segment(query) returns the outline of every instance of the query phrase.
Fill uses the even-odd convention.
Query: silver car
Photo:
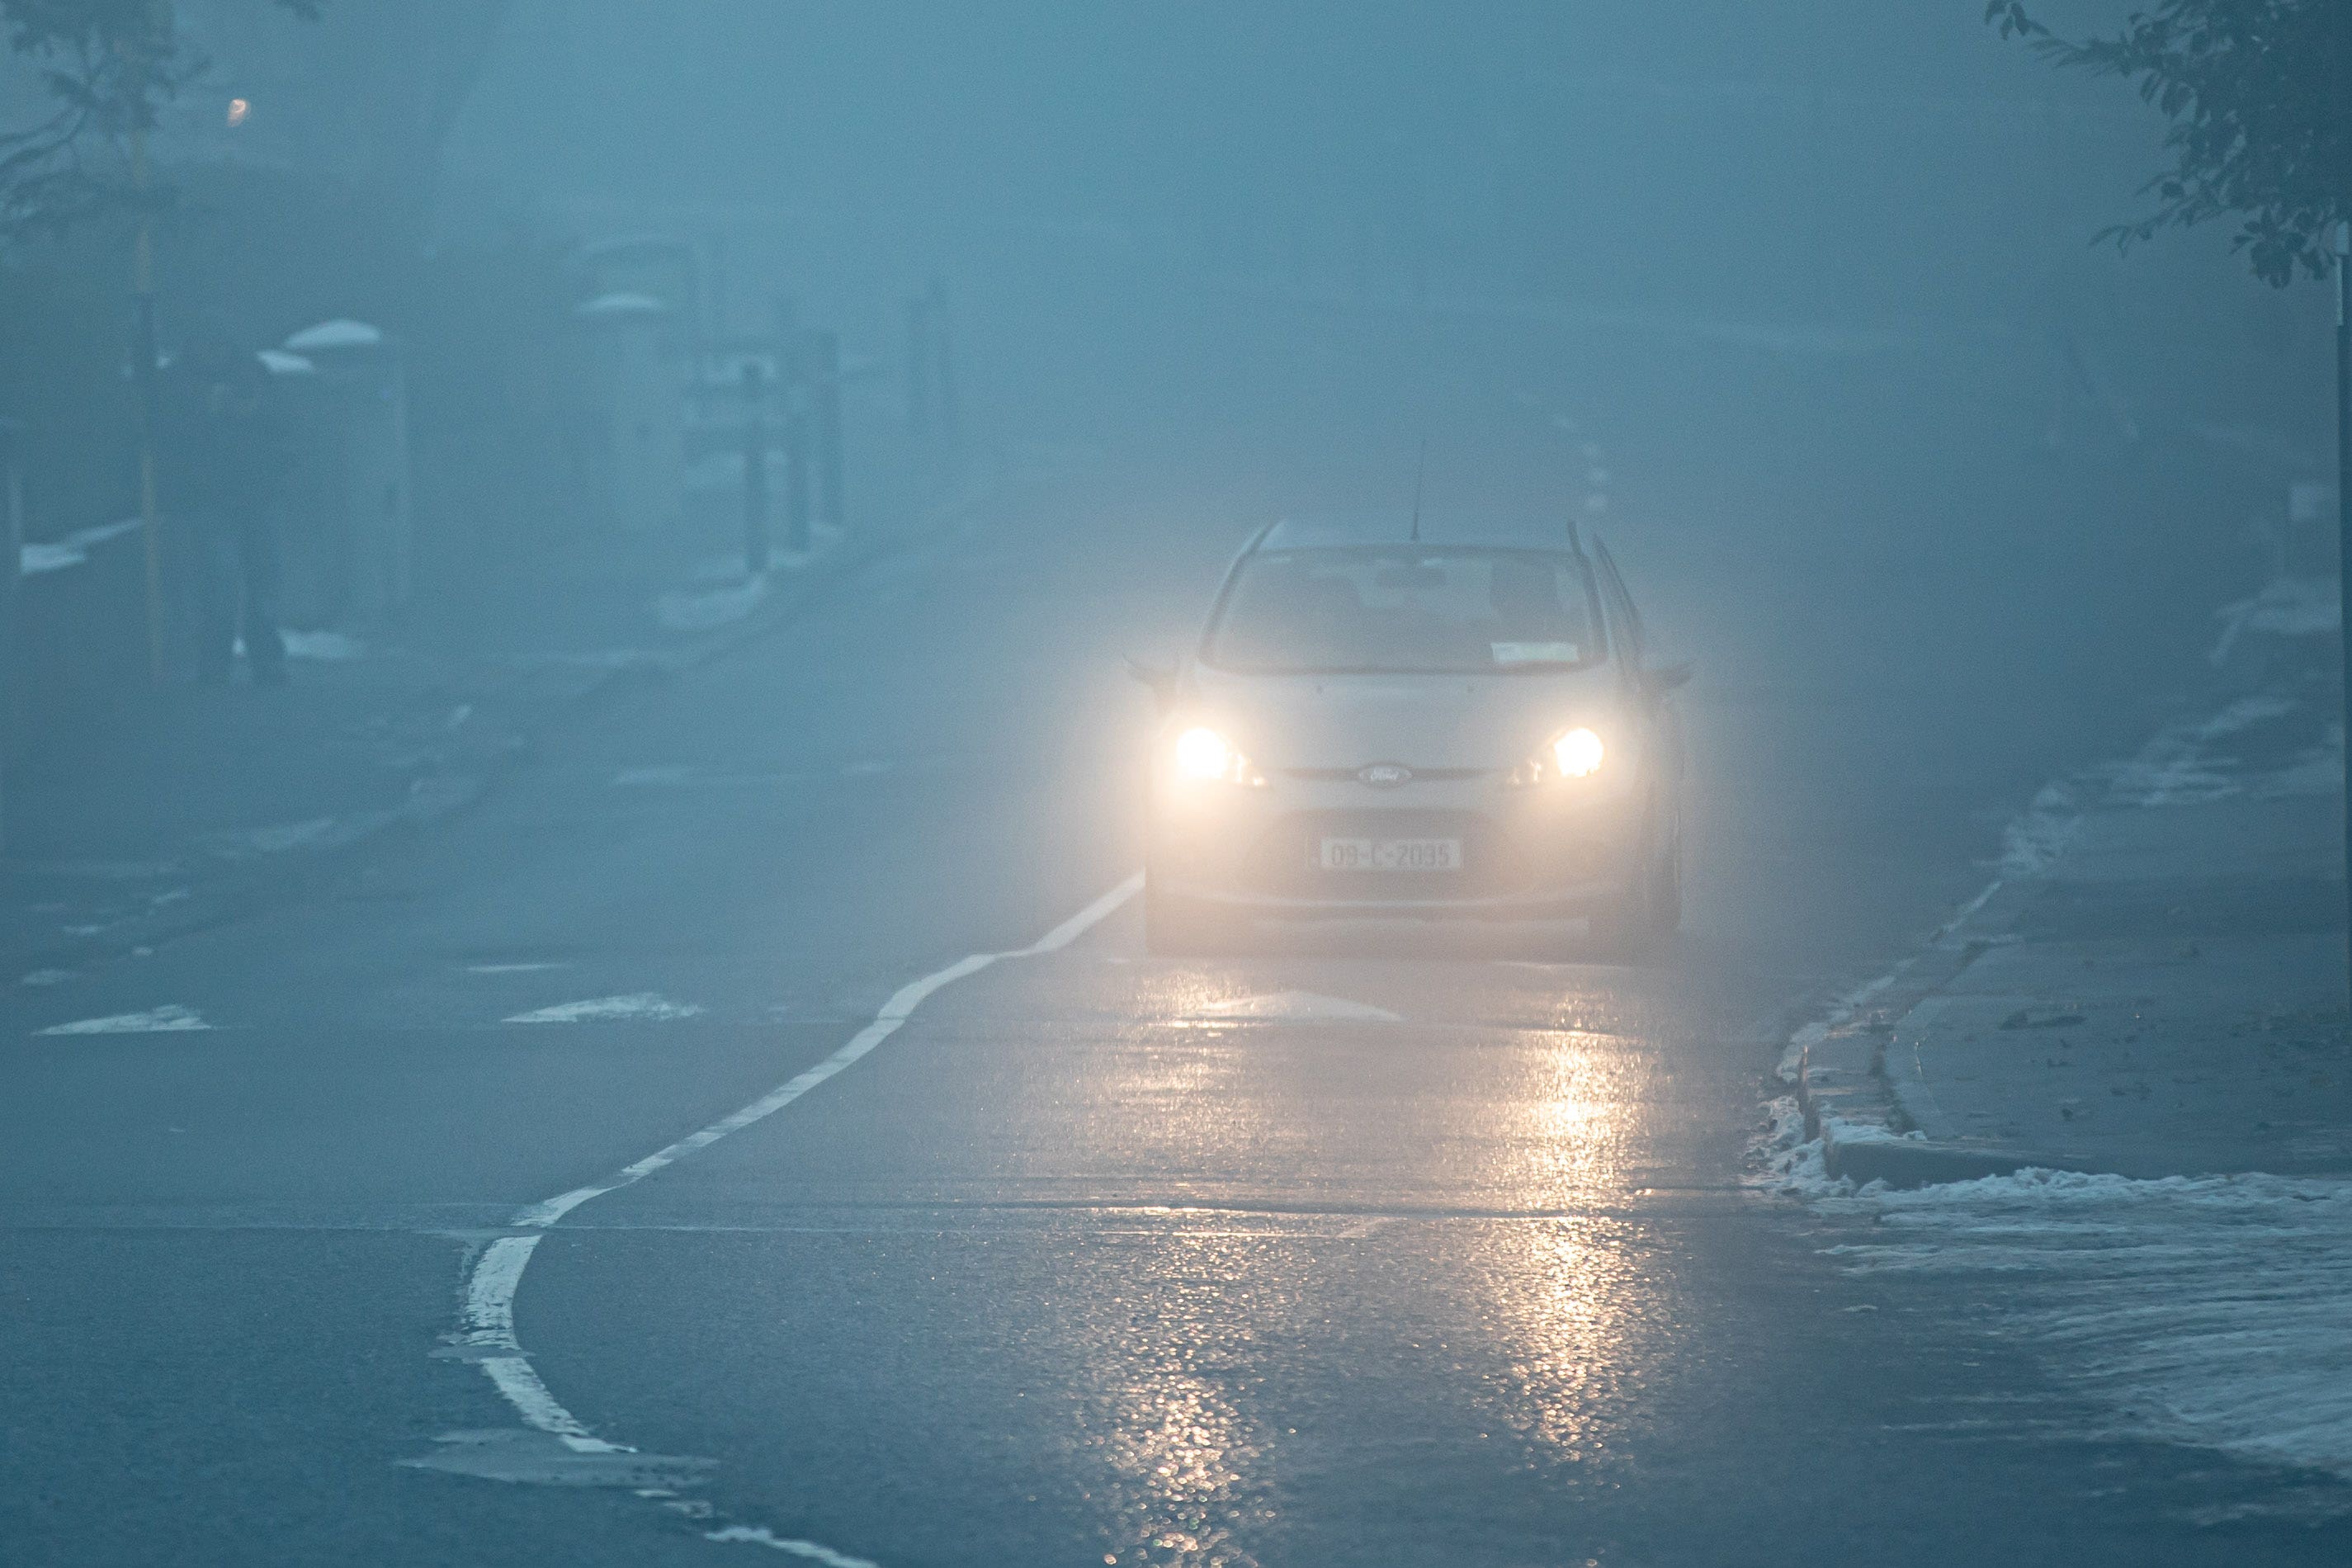
[[[1570,530],[1491,527],[1423,531],[1283,521],[1258,534],[1232,563],[1196,648],[1174,668],[1132,668],[1158,694],[1162,717],[1151,764],[1146,906],[1149,943],[1158,952],[1202,952],[1232,945],[1253,922],[1339,918],[1586,920],[1602,947],[1621,953],[1657,942],[1679,925],[1681,895],[1683,740],[1670,695],[1690,677],[1688,665],[1653,668],[1644,659],[1643,622],[1604,545],[1587,551]]]

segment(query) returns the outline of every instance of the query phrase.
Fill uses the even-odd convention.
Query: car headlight
[[[1178,733],[1171,752],[1175,773],[1187,781],[1219,782],[1247,787],[1264,787],[1267,782],[1264,774],[1218,731],[1206,726],[1192,726]]]
[[[1588,727],[1576,727],[1561,732],[1511,773],[1508,781],[1512,785],[1529,786],[1562,781],[1590,778],[1601,771],[1607,757],[1607,747],[1598,733]]]

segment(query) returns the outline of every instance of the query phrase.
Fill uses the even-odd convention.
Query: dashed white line
[[[1027,947],[1008,952],[975,953],[902,986],[879,1008],[873,1020],[832,1055],[729,1115],[603,1179],[524,1208],[509,1223],[522,1234],[498,1237],[477,1258],[467,1280],[459,1342],[470,1350],[499,1393],[530,1428],[556,1437],[576,1453],[592,1454],[630,1451],[597,1436],[554,1396],[531,1365],[514,1331],[513,1303],[529,1263],[544,1231],[588,1201],[634,1184],[779,1111],[868,1054],[905,1025],[922,1003],[945,987],[1008,959],[1040,956],[1061,951],[1114,913],[1141,890],[1140,873],[1126,879]],[[712,1540],[761,1544],[836,1568],[876,1568],[873,1564],[809,1542],[778,1538],[764,1531],[732,1526],[708,1533]]]
[[[553,1005],[510,1016],[502,1021],[514,1025],[548,1025],[608,1021],[676,1021],[700,1016],[705,1010],[700,1005],[674,1003],[656,993],[640,993],[584,1000]]]
[[[173,1033],[213,1030],[214,1026],[192,1008],[171,1004],[144,1012],[81,1020],[58,1025],[38,1031],[43,1037],[79,1037],[117,1034]]]
[[[706,1538],[715,1542],[740,1542],[761,1545],[823,1564],[826,1568],[879,1568],[869,1560],[849,1556],[810,1541],[778,1537],[765,1528],[730,1527],[706,1532]]]

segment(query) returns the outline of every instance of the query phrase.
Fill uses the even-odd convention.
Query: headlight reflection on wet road
[[[1486,1180],[1509,1201],[1496,1205],[1529,1217],[1500,1218],[1458,1228],[1447,1241],[1459,1256],[1462,1310],[1508,1370],[1486,1394],[1496,1419],[1572,1465],[1596,1457],[1617,1427],[1629,1368],[1648,1358],[1641,1344],[1654,1330],[1660,1300],[1628,1248],[1639,1243],[1626,1221],[1612,1213],[1625,1202],[1628,1172],[1638,1163],[1643,1141],[1644,1064],[1622,1039],[1580,1031],[1529,1031],[1515,1042],[1518,1068],[1482,1108],[1496,1121]]]
[[[1708,1332],[1679,1247],[1644,1194],[1686,1163],[1691,1084],[1706,1075],[1663,1004],[1611,997],[1575,966],[1280,957],[1205,966],[1142,964],[1109,944],[976,976],[791,1120],[777,1118],[659,1183],[614,1194],[606,1214],[652,1226],[550,1254],[541,1288],[635,1358],[614,1406],[653,1408],[695,1391],[665,1451],[687,1451],[719,1400],[736,1456],[719,1489],[729,1513],[880,1561],[961,1561],[961,1542],[988,1541],[1004,1561],[1179,1568],[1440,1561],[1475,1520],[1475,1563],[1581,1560],[1559,1548],[1584,1503],[1625,1486],[1660,1417],[1653,1400],[1705,1387],[1676,1362]],[[878,1521],[838,1502],[871,1475],[917,1478],[938,1506]],[[693,1183],[703,1204],[782,1229],[706,1235],[664,1229]],[[676,1322],[723,1325],[674,1347]],[[720,1266],[680,1272],[675,1260],[715,1255]],[[708,1379],[708,1358],[731,1368],[725,1391]]]
[[[1073,1311],[1091,1371],[1073,1370],[1095,1459],[1115,1498],[1097,1497],[1118,1540],[1104,1554],[1120,1564],[1255,1564],[1285,1532],[1285,1498],[1317,1468],[1329,1435],[1307,1426],[1318,1401],[1299,1402],[1304,1366],[1384,1381],[1417,1363],[1457,1368],[1475,1392],[1457,1433],[1402,1410],[1371,1451],[1447,1472],[1492,1442],[1523,1449],[1518,1464],[1547,1472],[1604,1459],[1626,1426],[1627,1405],[1657,1373],[1655,1342],[1669,1313],[1623,1206],[1642,1154],[1655,1062],[1632,1041],[1582,1030],[1506,1026],[1389,1028],[1202,1018],[1208,998],[1096,1061],[1089,1098],[1136,1163],[1160,1169],[1188,1206],[1159,1209],[1165,1231],[1112,1239],[1116,1296]],[[1396,1301],[1398,1333],[1370,1343],[1339,1327],[1369,1287]],[[1366,1176],[1385,1199],[1374,1211],[1319,1212],[1313,1194],[1344,1185],[1361,1193]]]
[[[1126,1563],[1247,1564],[1256,1560],[1233,1543],[1234,1526],[1247,1521],[1241,1491],[1262,1450],[1218,1384],[1184,1364],[1213,1347],[1196,1331],[1206,1325],[1195,1323],[1181,1342],[1165,1345],[1166,1359],[1143,1380],[1122,1390],[1114,1429],[1104,1436],[1105,1456],[1128,1494],[1118,1510],[1139,1538],[1136,1546],[1110,1554]]]

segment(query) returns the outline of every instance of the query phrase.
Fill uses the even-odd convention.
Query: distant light
[[[243,98],[236,98],[230,100],[226,111],[226,124],[233,129],[242,126],[249,117],[251,106],[248,100]]]

